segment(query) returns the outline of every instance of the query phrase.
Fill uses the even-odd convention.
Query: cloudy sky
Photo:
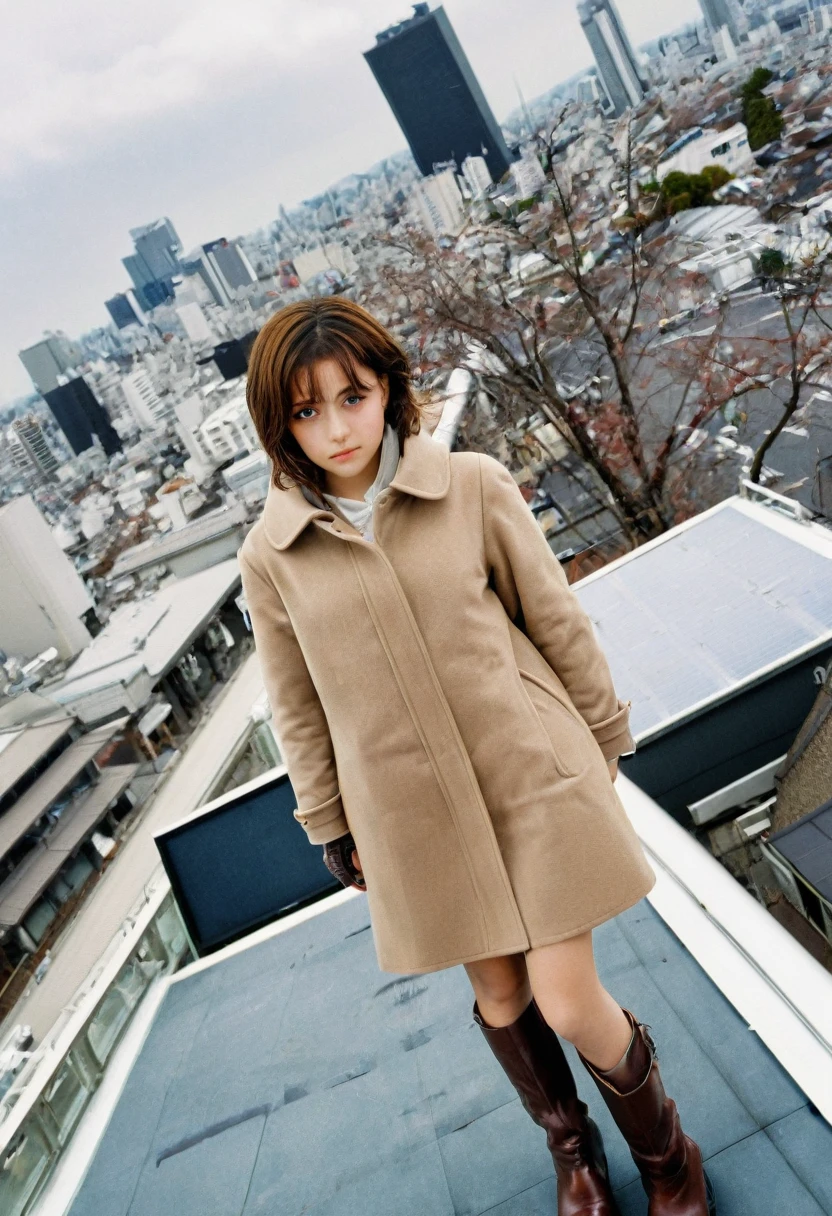
[[[0,0],[0,213],[3,291],[0,302],[0,403],[32,388],[16,353],[51,328],[75,334],[109,320],[102,301],[130,284],[119,259],[131,251],[128,229],[163,215],[170,215],[186,247],[221,236],[232,237],[270,222],[281,203],[289,206],[404,146],[404,140],[362,56],[378,31],[411,12],[406,0],[80,0],[37,0],[30,4]],[[529,99],[592,62],[575,13],[575,0],[445,0],[445,8],[499,120],[517,105],[514,76]],[[618,0],[619,9],[636,44],[701,14],[696,0]]]

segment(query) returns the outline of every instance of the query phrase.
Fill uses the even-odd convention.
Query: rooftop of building
[[[224,506],[209,512],[187,523],[184,527],[156,535],[122,552],[113,566],[110,577],[114,579],[159,563],[164,563],[167,558],[212,541],[242,525],[247,519],[247,510],[243,502],[229,506]]]
[[[740,496],[733,496],[580,580],[575,591],[599,631],[617,686],[633,691],[632,725],[639,741],[757,681],[773,668],[794,662],[800,655],[822,649],[832,641],[832,531],[824,526]]]
[[[0,818],[0,858],[4,855],[26,835],[33,826],[66,791],[85,767],[104,747],[124,724],[127,719],[121,718],[107,723],[75,739]]]
[[[239,567],[235,557],[186,578],[172,579],[150,595],[126,603],[115,611],[106,625],[69,668],[59,681],[43,688],[50,697],[61,703],[69,703],[92,691],[129,680],[143,669],[152,677],[159,678],[169,670],[240,581]]]
[[[74,716],[58,711],[46,722],[14,724],[9,727],[0,726],[0,800],[4,797],[30,769],[46,756],[50,751],[71,729],[75,723]]]
[[[342,891],[311,915],[308,911],[187,968],[169,984],[68,1216],[153,1216],[172,1210],[179,1216],[297,1216],[425,1216],[532,1216],[555,1211],[555,1182],[543,1135],[531,1122],[472,1019],[472,994],[462,967],[418,976],[389,976],[377,970],[365,896]],[[617,1000],[652,1027],[667,1092],[677,1100],[684,1128],[698,1141],[716,1189],[720,1216],[819,1216],[832,1213],[832,1129],[761,1037],[767,999],[752,993],[761,1015],[750,1024],[714,982],[648,898],[594,932],[599,973]],[[646,1202],[632,1159],[572,1047],[565,1045],[581,1093],[601,1127],[621,1216],[644,1212]]]

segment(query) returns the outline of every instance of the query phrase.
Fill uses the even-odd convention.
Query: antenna
[[[523,94],[518,80],[516,74],[513,73],[512,75],[526,124],[527,124],[529,137],[532,137],[534,133],[533,123]]]

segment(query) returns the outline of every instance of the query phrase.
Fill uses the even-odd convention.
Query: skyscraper
[[[141,309],[148,311],[165,301],[174,297],[172,278],[180,273],[179,255],[182,250],[182,243],[173,225],[166,216],[149,224],[130,230],[135,252],[122,260],[133,282]]]
[[[35,415],[30,414],[13,420],[8,433],[13,463],[21,472],[34,472],[42,481],[47,481],[58,469],[58,461],[47,440],[40,422]]]
[[[645,95],[645,85],[640,74],[637,59],[613,0],[582,0],[578,5],[578,15],[596,61],[599,74],[616,115],[620,115],[627,109],[638,104]]]
[[[19,357],[38,391],[42,394],[56,387],[63,380],[67,378],[67,373],[81,360],[81,352],[60,334],[49,334],[37,343],[19,352]]]
[[[36,388],[42,395],[76,455],[93,446],[93,435],[97,435],[107,456],[123,448],[105,410],[81,376],[68,374],[80,361],[80,352],[60,335],[52,335],[18,353]]]
[[[740,39],[740,32],[730,0],[699,0],[701,8],[712,33],[717,33],[720,28],[726,25],[733,41],[736,45]]]
[[[511,158],[500,129],[442,6],[430,11],[428,3],[413,4],[413,15],[376,35],[376,44],[364,56],[401,127],[419,169],[424,176],[432,175],[435,165],[453,160],[459,167],[468,156],[483,156],[493,179],[497,182],[508,169]]]
[[[82,377],[78,376],[42,394],[53,415],[63,431],[75,455],[93,446],[93,434],[98,437],[107,456],[122,450],[122,444],[105,410]]]
[[[204,282],[216,303],[221,306],[227,306],[236,296],[237,291],[256,282],[257,276],[243,249],[235,242],[221,238],[199,247],[179,259],[184,275],[198,274]]]
[[[122,329],[135,324],[144,324],[144,314],[133,289],[129,289],[126,293],[120,293],[105,302],[105,306],[117,328]]]

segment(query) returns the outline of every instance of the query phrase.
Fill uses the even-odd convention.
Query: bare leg
[[[596,971],[592,943],[592,933],[589,931],[555,944],[530,950],[525,957],[529,980],[538,1006],[547,1023],[562,1037],[572,1042],[587,1059],[601,1070],[611,1069],[619,1062],[629,1046],[633,1030],[621,1007],[602,985]]]
[[[618,1211],[610,1185],[604,1147],[598,1127],[589,1116],[586,1104],[578,1097],[576,1086],[563,1046],[553,1028],[549,1026],[533,995],[524,953],[465,964],[477,998],[473,1013],[484,1037],[531,1118],[545,1131],[557,1178],[557,1212],[563,1216],[578,1216],[579,1212],[594,1216],[611,1216]]]
[[[489,1026],[496,1028],[506,1026],[515,1021],[531,1001],[532,993],[524,955],[520,953],[508,956],[497,957],[464,964],[481,1014]]]

